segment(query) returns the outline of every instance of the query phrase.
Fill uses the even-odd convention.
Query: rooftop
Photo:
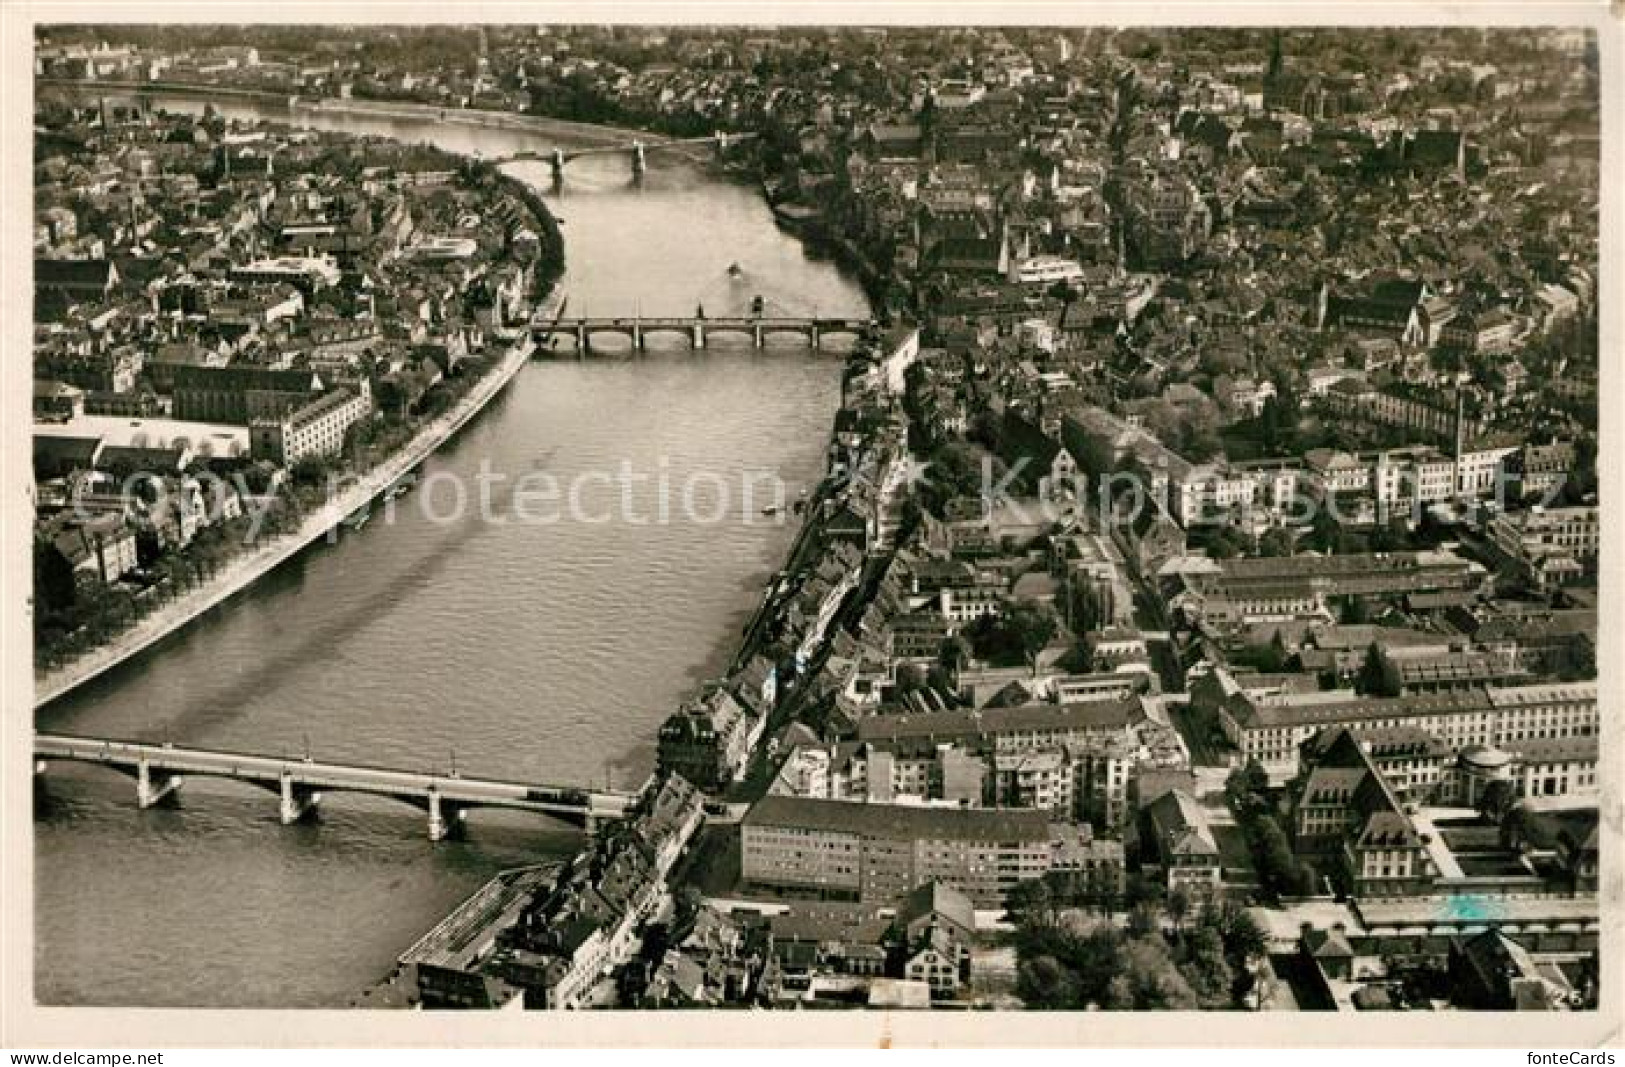
[[[1009,810],[891,805],[770,795],[757,802],[742,820],[746,827],[789,827],[819,831],[842,832],[896,840],[950,840],[1009,843],[1048,843],[1048,813],[1034,810]]]

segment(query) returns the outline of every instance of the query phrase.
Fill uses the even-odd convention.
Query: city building
[[[349,428],[365,421],[373,413],[370,390],[363,378],[355,387],[344,385],[331,389],[281,416],[253,418],[250,422],[251,453],[255,459],[266,459],[289,468],[309,457],[323,458],[338,455],[343,449]]]
[[[1413,694],[1390,698],[1356,696],[1346,691],[1254,697],[1244,693],[1231,697],[1218,712],[1224,734],[1246,759],[1254,759],[1276,773],[1294,770],[1300,746],[1320,730],[1328,727],[1371,728],[1414,727],[1434,736],[1454,752],[1473,744],[1500,746],[1528,739],[1568,738],[1594,736],[1601,730],[1595,680],[1568,683],[1544,683],[1515,686],[1476,686],[1463,691]]]
[[[703,696],[686,703],[669,717],[659,730],[658,761],[662,771],[680,775],[701,789],[718,790],[726,787],[742,773],[747,758],[764,728],[765,720],[747,712],[727,689],[715,687]]]
[[[1000,908],[1006,893],[1018,883],[1042,876],[1050,869],[1051,853],[1047,812],[945,808],[769,796],[754,804],[741,825],[743,883],[831,898],[893,904],[915,888],[936,880],[959,891],[981,908]]]
[[[1201,895],[1211,894],[1221,884],[1223,869],[1222,858],[1205,811],[1190,793],[1176,788],[1163,793],[1145,805],[1146,841],[1151,850],[1152,863],[1169,891],[1178,889]]]

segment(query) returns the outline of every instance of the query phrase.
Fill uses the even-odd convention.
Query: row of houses
[[[836,617],[857,587],[868,558],[890,552],[900,523],[907,458],[894,397],[918,351],[918,328],[897,329],[871,350],[866,345],[849,369],[829,451],[829,473],[803,535],[819,552],[795,572],[781,572],[766,591],[757,622],[757,649],[745,665],[678,709],[663,723],[659,737],[659,766],[683,775],[707,791],[722,791],[742,776],[778,701],[781,678],[791,681],[807,670],[834,635]]]
[[[1157,574],[1159,592],[1170,613],[1200,623],[1223,627],[1265,620],[1333,619],[1332,604],[1345,598],[1364,597],[1384,598],[1445,591],[1473,591],[1483,586],[1489,575],[1482,565],[1447,550],[1407,552],[1214,560],[1204,557],[1184,557],[1170,561]]]
[[[1246,760],[1256,760],[1272,773],[1290,773],[1296,763],[1300,746],[1320,730],[1334,725],[1362,729],[1417,728],[1436,738],[1454,752],[1473,745],[1506,746],[1540,740],[1596,737],[1601,729],[1595,680],[1560,683],[1539,683],[1511,686],[1474,686],[1462,691],[1417,693],[1394,697],[1361,697],[1348,690],[1274,694],[1245,689],[1232,695],[1217,711],[1222,732]]]
[[[744,906],[729,913],[705,904],[678,922],[663,956],[644,962],[637,1005],[650,1008],[684,1008],[755,1004],[783,1007],[824,1002],[865,1003],[872,1007],[921,1007],[956,997],[972,977],[972,945],[976,929],[973,903],[961,893],[941,883],[927,883],[907,895],[892,908],[858,902],[800,901],[774,906],[764,914]]]
[[[703,821],[703,797],[694,787],[677,776],[667,776],[647,787],[636,809],[623,822],[603,827],[591,844],[562,868],[555,882],[520,912],[514,925],[498,934],[493,951],[462,969],[418,964],[418,992],[424,1007],[466,1007],[469,988],[478,988],[485,1008],[514,1003],[530,1008],[566,1010],[589,1006],[595,987],[638,952],[642,929],[667,900],[667,877]]]

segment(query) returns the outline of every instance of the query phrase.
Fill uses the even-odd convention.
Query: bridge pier
[[[641,141],[634,141],[631,147],[632,157],[632,170],[635,177],[642,177],[646,170],[645,148]]]
[[[428,827],[429,839],[434,842],[439,842],[451,836],[460,834],[466,813],[463,808],[449,801],[442,801],[439,792],[431,788],[428,794]]]
[[[562,184],[564,175],[564,168],[566,160],[563,151],[556,147],[552,152],[550,158],[552,177],[555,184]]]
[[[281,776],[279,814],[282,825],[289,825],[300,821],[314,814],[317,810],[321,794],[308,786],[295,783],[290,774],[285,773]]]
[[[137,799],[138,807],[144,810],[154,806],[177,793],[183,780],[182,776],[166,771],[152,769],[147,760],[143,759],[137,765]]]
[[[812,318],[765,316],[759,309],[747,315],[713,317],[705,315],[703,308],[693,316],[631,316],[559,318],[544,327],[533,324],[533,332],[545,344],[555,339],[573,339],[576,358],[587,358],[595,354],[594,337],[608,333],[625,337],[632,352],[641,355],[650,349],[649,336],[664,331],[685,337],[695,351],[708,348],[711,336],[720,333],[735,333],[747,338],[750,346],[765,349],[774,334],[792,334],[806,339],[810,351],[822,351],[825,338],[831,336],[863,337],[873,324],[854,319],[835,317]]]

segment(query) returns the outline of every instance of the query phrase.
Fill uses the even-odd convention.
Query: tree
[[[1075,445],[1069,437],[1068,450],[1074,452],[1074,458],[1079,468],[1088,478],[1098,491],[1099,480],[1113,473],[1115,466],[1115,456],[1113,450],[1107,443],[1092,435],[1086,435]]]
[[[1130,939],[1124,943],[1120,958],[1120,982],[1115,977],[1109,985],[1104,1006],[1116,1010],[1171,1010],[1194,1009],[1199,1006],[1199,998],[1186,979],[1180,972],[1161,937],[1155,935]]]
[[[1020,601],[1009,605],[998,616],[984,616],[969,626],[966,632],[978,657],[1006,665],[1021,663],[1034,666],[1037,656],[1056,634],[1058,625],[1054,612],[1047,605],[1034,601]]]
[[[947,501],[956,497],[968,496],[979,497],[984,491],[983,454],[973,447],[960,442],[948,442],[924,454],[929,477],[919,489],[924,508],[940,518]],[[992,458],[991,484],[997,484],[1002,474],[1002,464]]]
[[[938,655],[938,663],[949,671],[959,671],[972,659],[973,651],[970,642],[963,636],[955,635],[944,639]]]
[[[1068,935],[1063,946],[1063,961],[1076,980],[1077,995],[1080,1006],[1104,1001],[1111,979],[1121,971],[1120,959],[1125,939],[1112,927],[1102,927],[1081,938]]]
[[[1514,801],[1507,808],[1499,823],[1501,844],[1504,848],[1522,851],[1530,848],[1530,839],[1535,830],[1537,824],[1528,807]]]
[[[1277,629],[1274,633],[1269,643],[1270,659],[1274,666],[1273,672],[1277,673],[1285,670],[1291,658],[1287,648],[1283,630]]]
[[[1292,894],[1301,897],[1317,896],[1321,891],[1321,881],[1318,869],[1310,861],[1296,861],[1292,866],[1287,880]]]
[[[1355,683],[1356,690],[1363,694],[1381,697],[1397,697],[1403,692],[1403,680],[1398,666],[1379,644],[1373,641],[1368,648],[1365,660],[1356,676]]]
[[[1292,555],[1296,539],[1295,535],[1290,529],[1283,527],[1273,527],[1262,535],[1259,541],[1259,554],[1266,557],[1284,557]]]
[[[1286,394],[1279,393],[1266,398],[1258,421],[1259,439],[1267,455],[1274,455],[1299,451],[1296,447],[1296,404]]]
[[[906,694],[918,691],[926,687],[928,683],[927,675],[924,669],[914,664],[903,664],[896,667],[895,688],[899,695]]]
[[[1256,758],[1250,758],[1241,770],[1246,788],[1255,795],[1262,795],[1267,792],[1269,785],[1268,773]]]
[[[1257,765],[1257,760],[1249,760],[1246,765],[1235,767],[1227,777],[1224,791],[1228,806],[1240,816],[1249,811],[1256,805],[1257,800],[1249,778],[1249,768]]]
[[[1024,1004],[1030,1008],[1052,1010],[1068,1010],[1079,1006],[1076,979],[1054,957],[1045,955],[1023,963],[1018,970],[1017,992]]]
[[[1371,550],[1381,552],[1400,551],[1410,546],[1411,539],[1409,527],[1403,515],[1393,515],[1387,521],[1374,528],[1370,535],[1369,542]]]
[[[1224,446],[1215,417],[1209,406],[1199,409],[1202,415],[1184,423],[1180,450],[1183,455],[1197,462],[1206,462],[1221,454]]]
[[[1225,560],[1234,558],[1240,554],[1240,549],[1235,540],[1226,529],[1221,529],[1213,534],[1207,541],[1207,554],[1215,560]]]
[[[1234,973],[1219,931],[1210,925],[1198,925],[1182,942],[1178,969],[1203,1008],[1216,1008],[1227,1007],[1231,1004],[1234,981]]]
[[[1148,901],[1135,904],[1130,910],[1126,925],[1127,932],[1133,937],[1144,937],[1156,932],[1160,924],[1158,910]]]
[[[1015,642],[1030,665],[1035,664],[1037,656],[1055,636],[1057,629],[1057,621],[1053,611],[1047,605],[1034,601],[1021,601],[1012,606],[1006,614],[1005,624],[1013,636]]]
[[[1498,779],[1490,782],[1480,795],[1477,808],[1482,818],[1491,825],[1501,826],[1516,802],[1517,797],[1511,782],[1503,779]]]
[[[291,478],[297,486],[312,486],[321,484],[330,468],[328,461],[318,456],[307,456],[296,463],[290,471]]]
[[[1080,295],[1066,280],[1060,280],[1051,285],[1045,294],[1052,299],[1067,304],[1075,303]]]
[[[1086,642],[1077,641],[1056,662],[1056,667],[1069,673],[1076,674],[1088,673],[1091,669],[1092,655]]]
[[[1091,581],[1081,581],[1071,586],[1068,601],[1069,618],[1068,623],[1070,629],[1079,634],[1101,629],[1105,620],[1105,609],[1104,598],[1098,587]]]
[[[1239,968],[1247,968],[1254,960],[1264,957],[1268,944],[1265,933],[1251,913],[1232,901],[1225,901],[1211,913],[1225,945],[1226,951]]]
[[[1248,841],[1260,879],[1266,891],[1276,896],[1297,894],[1301,884],[1297,862],[1286,836],[1276,819],[1268,813],[1255,812],[1245,826]]]
[[[1230,657],[1233,663],[1240,666],[1249,666],[1263,673],[1277,673],[1282,671],[1287,664],[1289,657],[1284,638],[1278,629],[1270,641],[1262,644],[1249,644],[1236,652]]]
[[[1055,901],[1051,886],[1046,879],[1038,878],[1019,882],[1009,890],[1006,896],[1006,909],[1011,919],[1019,925],[1045,927],[1053,926],[1056,918]]]
[[[76,585],[72,567],[50,539],[36,533],[33,546],[33,569],[36,618],[72,607],[75,599]]]
[[[1572,474],[1562,482],[1559,504],[1575,505],[1587,503],[1597,491],[1597,471],[1598,443],[1595,437],[1583,434],[1576,442],[1576,457]]]
[[[1131,871],[1126,876],[1123,897],[1124,906],[1132,911],[1143,904],[1152,903],[1161,899],[1162,887],[1139,871]]]
[[[1098,880],[1093,892],[1094,899],[1104,916],[1109,917],[1114,916],[1123,904],[1123,896],[1118,887],[1118,880],[1112,876],[1103,874]]]
[[[1187,890],[1182,887],[1174,887],[1169,893],[1165,901],[1165,909],[1174,927],[1176,934],[1182,930],[1184,921],[1190,914],[1193,904],[1192,898]]]

